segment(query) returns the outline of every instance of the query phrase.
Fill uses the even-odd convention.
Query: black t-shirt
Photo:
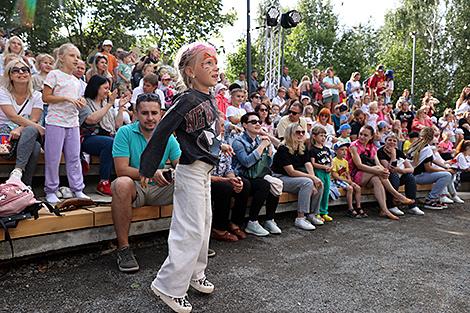
[[[397,119],[401,121],[405,121],[407,122],[407,126],[408,132],[411,132],[412,124],[414,117],[414,116],[413,112],[409,111],[406,112],[400,111],[396,114]]]
[[[466,124],[469,125],[470,125],[470,123],[465,118],[461,118],[459,121],[459,128],[461,128],[463,130],[464,134],[464,139],[466,140],[470,140],[470,131],[462,126]]]
[[[305,172],[305,164],[310,161],[308,152],[306,150],[302,156],[297,151],[295,154],[291,154],[288,148],[284,145],[280,145],[273,159],[273,163],[271,167],[273,172],[279,174],[288,175],[284,168],[284,166],[292,165],[295,168],[293,169]]]
[[[309,156],[315,160],[315,163],[322,165],[331,165],[331,163],[330,150],[326,147],[319,148],[313,145],[309,152]]]
[[[389,155],[384,151],[384,147],[380,147],[377,152],[377,156],[379,160],[385,160],[389,162],[390,162],[391,159]],[[397,149],[396,150],[396,156],[397,160],[401,158],[402,159],[406,159],[406,157],[404,153],[401,150]]]
[[[168,139],[174,131],[182,152],[179,163],[187,165],[191,164],[197,160],[216,166],[218,162],[221,142],[219,138],[220,132],[219,111],[218,111],[215,99],[212,95],[206,94],[193,89],[190,89],[174,97],[174,104],[167,112],[156,128],[144,151],[141,156],[140,174],[146,177],[153,177],[160,163],[164,153]]]
[[[351,129],[351,134],[349,135],[354,135],[358,136],[360,131],[360,130],[364,125],[354,120],[350,123]]]
[[[422,161],[417,167],[415,167],[413,175],[414,174],[415,176],[425,172],[425,166],[424,168],[425,163],[433,162],[433,157],[432,155]]]

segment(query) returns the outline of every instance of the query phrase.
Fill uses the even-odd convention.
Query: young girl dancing
[[[78,108],[86,104],[85,99],[80,97],[80,82],[72,73],[77,65],[80,58],[80,51],[72,44],[68,43],[61,46],[58,51],[57,69],[50,71],[47,76],[44,82],[43,97],[43,101],[49,104],[49,108],[45,120],[46,129],[45,136],[45,183],[46,201],[50,203],[55,203],[60,202],[55,193],[59,187],[59,168],[62,151],[64,154],[67,175],[70,189],[74,192],[75,197],[80,198],[90,198],[82,192],[84,187],[82,171],[80,159],[80,138],[78,112]]]
[[[174,97],[174,104],[159,124],[141,157],[140,173],[142,185],[145,187],[154,176],[165,150],[166,143],[170,135],[175,132],[182,151],[175,173],[175,188],[173,202],[173,211],[168,242],[168,256],[151,285],[151,290],[176,312],[190,312],[192,308],[186,294],[190,285],[200,292],[208,294],[213,292],[215,286],[207,280],[204,272],[207,265],[207,256],[212,217],[211,204],[210,173],[218,161],[218,154],[221,148],[220,139],[220,118],[214,96],[209,93],[209,89],[218,83],[218,70],[216,51],[211,45],[204,43],[192,43],[181,48],[175,60],[175,66],[183,80],[185,91]]]

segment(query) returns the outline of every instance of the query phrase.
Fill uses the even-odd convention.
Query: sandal
[[[242,240],[247,238],[247,234],[237,226],[235,226],[229,225],[230,231],[233,234],[239,239]]]
[[[211,236],[214,239],[220,241],[233,242],[238,241],[238,237],[234,235],[227,231],[226,231],[221,234],[213,230]]]
[[[348,216],[352,218],[356,218],[358,217],[358,213],[355,209],[351,208],[347,210],[347,212]]]
[[[367,218],[368,216],[367,212],[361,208],[357,208],[358,215],[357,217],[363,218]]]

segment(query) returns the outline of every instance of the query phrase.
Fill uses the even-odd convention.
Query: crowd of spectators
[[[234,242],[246,238],[246,233],[261,236],[283,233],[274,219],[282,191],[298,195],[297,214],[294,225],[308,231],[333,220],[328,208],[329,198],[336,199],[343,189],[347,199],[348,215],[354,218],[364,218],[369,215],[361,205],[361,189],[372,188],[378,203],[380,215],[395,220],[406,213],[424,215],[423,209],[444,209],[448,203],[462,202],[455,189],[470,170],[470,85],[463,88],[456,105],[446,104],[447,108],[440,117],[436,117],[439,101],[430,90],[419,100],[411,101],[408,90],[404,90],[399,97],[394,87],[394,72],[379,64],[373,75],[362,81],[360,72],[352,73],[349,81],[343,83],[332,68],[316,69],[299,80],[290,78],[288,67],[284,67],[276,95],[269,97],[257,71],[253,71],[248,82],[246,73],[241,73],[232,84],[222,72],[212,92],[223,120],[223,142],[233,148],[234,156],[222,154],[211,178],[214,217],[212,231],[214,239]],[[113,197],[113,214],[120,251],[118,261],[121,271],[135,271],[138,267],[129,249],[127,236],[134,206],[171,204],[173,189],[172,169],[178,162],[181,152],[177,137],[170,135],[163,160],[151,185],[144,189],[138,181],[141,156],[150,137],[166,111],[171,110],[178,88],[176,71],[161,61],[159,48],[151,48],[145,55],[114,48],[111,40],[102,41],[98,52],[87,58],[73,44],[65,44],[48,54],[25,54],[25,42],[17,36],[9,38],[0,56],[0,72],[2,79],[0,90],[0,152],[2,157],[17,160],[11,176],[30,186],[40,154],[44,152],[46,201],[56,203],[67,194],[59,185],[59,162],[64,154],[71,197],[87,198],[84,189],[90,156],[98,156],[100,160],[98,192]],[[421,207],[416,202],[416,184],[434,184]],[[267,209],[263,224],[259,222],[260,210],[264,205]],[[401,185],[405,185],[405,196],[397,191]],[[252,199],[247,213],[250,195]]]

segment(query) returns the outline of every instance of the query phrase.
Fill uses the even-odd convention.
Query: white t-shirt
[[[32,97],[25,101],[29,100],[25,107],[22,111],[20,115],[25,118],[29,119],[33,108],[37,108],[42,110],[43,108],[42,94],[37,91],[33,91]],[[15,110],[18,113],[22,107],[23,107],[24,103],[18,104],[15,99],[7,89],[0,87],[0,107],[8,106],[12,106]],[[9,124],[13,124],[1,109],[0,111],[0,125]]]
[[[144,92],[143,87],[137,86],[133,91],[132,96],[130,102],[133,104],[135,104],[137,100],[137,98],[140,94],[144,94]],[[154,93],[158,95],[160,99],[161,107],[163,109],[165,109],[165,98],[164,94],[160,89],[156,88],[154,92]]]
[[[245,114],[247,113],[245,109],[241,108],[238,108],[231,105],[227,108],[226,115],[227,119],[230,117],[234,116],[235,117],[240,118]]]
[[[278,96],[277,96],[272,99],[272,103],[273,105],[276,104],[280,106],[281,107],[283,106],[286,101],[282,98]]]
[[[74,76],[66,73],[60,70],[52,70],[47,76],[43,84],[52,88],[54,96],[58,96],[67,97],[73,99],[78,99],[81,97],[80,93],[81,85],[78,79]],[[45,120],[46,124],[51,125],[58,126],[66,128],[77,127],[79,126],[78,109],[75,105],[69,102],[63,102],[61,103],[49,104],[48,112]]]
[[[467,112],[470,112],[470,104],[466,101],[464,102],[463,102],[455,112],[456,115],[462,115]]]
[[[358,81],[350,81],[351,89],[360,88],[359,89],[351,93],[354,100],[356,101],[360,100],[363,94],[363,91],[360,89],[361,87],[361,83]]]

